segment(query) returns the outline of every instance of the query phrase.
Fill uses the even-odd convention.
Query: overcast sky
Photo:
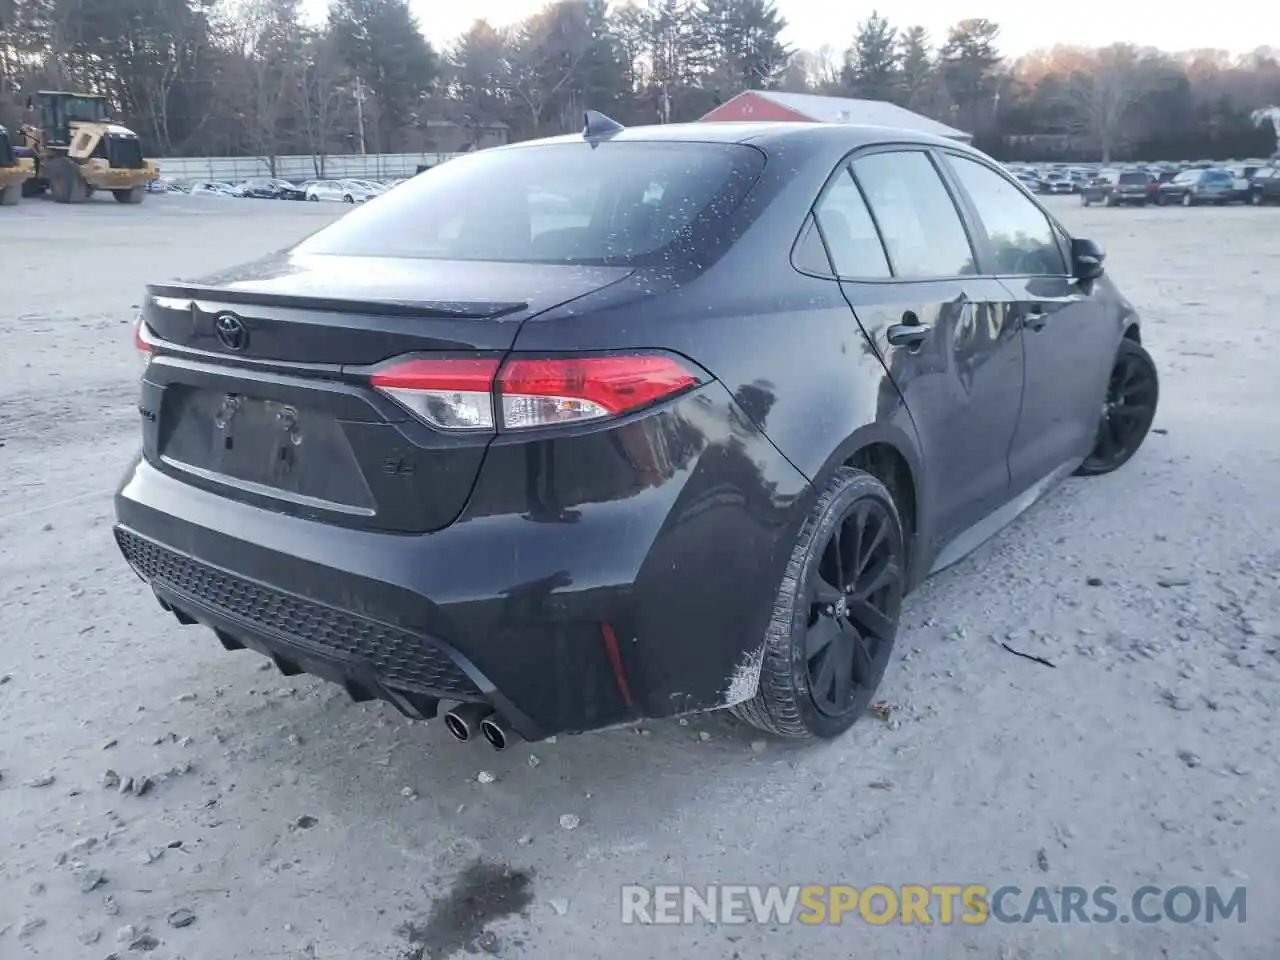
[[[1099,46],[1122,40],[1174,51],[1209,47],[1244,53],[1267,41],[1280,43],[1280,9],[1274,0],[1260,0],[1255,4],[1234,4],[1221,8],[1190,4],[1185,9],[1129,0],[1076,0],[1066,3],[1028,2],[1024,0],[987,0],[976,6],[959,5],[945,0],[884,0],[879,9],[896,25],[922,24],[939,43],[950,24],[965,17],[986,17],[1001,25],[1001,51],[1013,55],[1060,43]],[[478,17],[500,26],[516,22],[544,7],[546,0],[409,0],[428,40],[438,49],[444,49]],[[827,43],[841,50],[874,6],[818,0],[778,0],[778,8],[789,24],[783,37],[795,47],[813,51]],[[304,0],[312,13],[322,16],[328,0]]]

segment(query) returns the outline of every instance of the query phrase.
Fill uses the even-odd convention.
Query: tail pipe
[[[480,729],[483,736],[495,750],[504,750],[519,737],[507,719],[496,713],[491,713],[480,721]]]
[[[465,703],[457,706],[444,714],[444,722],[447,729],[457,740],[465,742],[471,740],[481,728],[482,724],[493,711],[490,705],[479,703]]]

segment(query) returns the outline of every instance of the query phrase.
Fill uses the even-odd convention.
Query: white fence
[[[420,153],[403,154],[334,155],[323,158],[323,171],[320,159],[308,155],[275,157],[275,176],[295,182],[323,178],[327,179],[356,178],[383,180],[412,176],[421,164],[434,166],[458,154]],[[236,183],[255,177],[272,176],[271,167],[267,159],[258,157],[182,157],[158,159],[161,179],[177,181],[206,180]]]

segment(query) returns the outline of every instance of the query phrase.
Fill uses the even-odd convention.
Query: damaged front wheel
[[[1107,393],[1097,430],[1094,449],[1075,472],[1079,476],[1092,476],[1112,472],[1124,464],[1136,453],[1148,434],[1155,416],[1159,397],[1158,377],[1154,363],[1145,349],[1133,340],[1123,339],[1109,378]]]

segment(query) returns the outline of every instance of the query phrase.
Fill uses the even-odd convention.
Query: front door
[[[1005,175],[975,158],[948,152],[948,163],[986,234],[995,274],[1006,289],[1010,320],[1020,331],[1025,359],[1025,384],[1021,412],[1009,454],[1012,489],[1015,496],[1052,474],[1072,470],[1093,448],[1119,332],[1091,282],[1083,285],[1070,276],[1064,240],[1042,209]]]
[[[852,177],[833,186],[818,209],[818,222],[829,247],[847,300],[884,362],[916,426],[925,465],[922,498],[933,507],[921,534],[932,553],[991,513],[1010,497],[1007,453],[1016,427],[1023,382],[1022,345],[1005,312],[1006,291],[998,282],[977,275],[977,259],[964,224],[931,156],[923,149],[891,148],[857,156],[850,166]]]

